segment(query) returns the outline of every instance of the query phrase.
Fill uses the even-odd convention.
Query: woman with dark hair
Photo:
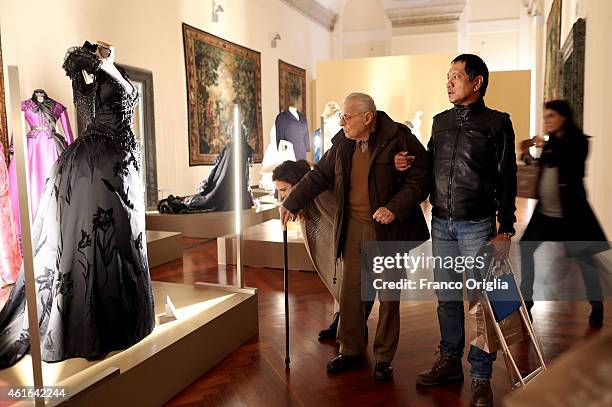
[[[334,307],[335,311],[333,320],[329,327],[319,332],[319,339],[335,339],[339,320],[338,301],[342,275],[342,263],[336,264],[334,250],[329,243],[333,238],[332,234],[336,207],[335,196],[329,191],[319,195],[310,205],[301,210],[298,216],[304,241],[308,252],[318,274],[336,301]],[[278,195],[279,200],[283,201],[289,194],[291,190],[311,169],[310,165],[305,159],[296,161],[286,161],[277,166],[273,171],[272,176]],[[367,320],[373,305],[373,301],[366,301],[365,306],[365,319]]]
[[[544,103],[544,128],[549,137],[547,141],[540,137],[522,142],[521,147],[524,154],[530,158],[529,148],[533,146],[542,147],[542,154],[539,160],[540,170],[537,189],[538,204],[521,240],[522,277],[521,282],[521,289],[530,313],[533,306],[534,260],[534,252],[542,241],[565,242],[566,254],[577,262],[581,270],[588,298],[592,306],[589,323],[593,327],[601,327],[603,323],[603,297],[598,272],[593,260],[594,255],[609,248],[606,237],[588,202],[584,185],[585,163],[588,153],[588,137],[575,124],[571,107],[565,100],[554,100]]]

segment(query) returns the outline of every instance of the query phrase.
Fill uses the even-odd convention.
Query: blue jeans
[[[475,256],[483,243],[488,242],[496,233],[494,216],[474,221],[441,219],[433,216],[432,221],[432,251],[434,256],[443,258],[450,256],[455,259],[461,256]],[[464,311],[464,306],[462,294],[459,300],[448,301],[444,300],[444,292],[438,291],[438,302],[437,313],[439,322],[441,338],[439,348],[441,353],[458,357],[462,357],[465,344]],[[489,379],[492,374],[492,365],[497,353],[488,353],[472,345],[467,358],[471,365],[470,373],[473,378],[480,379]],[[463,281],[463,274],[451,268],[438,267],[437,262],[434,271],[434,277],[436,281]],[[466,270],[468,277],[472,277],[472,270]]]

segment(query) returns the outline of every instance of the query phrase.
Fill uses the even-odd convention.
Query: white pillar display
[[[41,353],[40,346],[40,334],[38,318],[31,233],[31,217],[29,193],[29,177],[28,158],[26,144],[26,131],[24,114],[19,108],[21,99],[19,89],[19,75],[17,66],[8,66],[10,101],[13,113],[12,128],[14,151],[13,159],[16,160],[17,181],[19,193],[19,208],[21,219],[21,227],[23,262],[27,305],[29,338],[33,377],[33,384],[37,389],[43,386]],[[35,405],[44,405],[44,399],[37,399]]]
[[[240,288],[244,287],[243,281],[241,256],[242,252],[242,193],[243,189],[242,168],[242,137],[239,105],[235,103],[233,112],[234,146],[234,173],[235,195],[235,222],[236,244],[236,272],[237,284]]]

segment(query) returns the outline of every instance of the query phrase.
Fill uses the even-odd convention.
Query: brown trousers
[[[337,334],[337,338],[340,344],[340,353],[350,356],[367,355],[365,337],[364,304],[361,300],[361,286],[362,280],[361,276],[362,242],[376,240],[374,223],[365,224],[351,217],[348,222],[348,229],[343,254],[343,273],[342,284],[340,288],[340,316]],[[379,316],[373,348],[376,361],[391,362],[395,354],[399,340],[400,322],[399,301],[379,301]]]

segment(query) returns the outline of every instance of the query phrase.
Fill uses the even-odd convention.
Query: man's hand
[[[394,161],[395,167],[398,171],[404,171],[408,170],[411,166],[415,158],[415,156],[411,156],[407,154],[409,153],[404,151],[405,152],[401,152],[397,153],[394,157]]]
[[[295,215],[291,213],[288,209],[281,205],[279,208],[280,219],[283,226],[286,226],[287,222],[295,220]]]
[[[511,239],[508,235],[500,234],[493,239],[492,239],[491,243],[493,246],[493,250],[492,255],[496,260],[501,261],[507,258],[509,254],[511,243]]]
[[[394,213],[385,207],[380,207],[373,215],[373,219],[378,222],[382,224],[388,224],[392,222],[396,217]]]

